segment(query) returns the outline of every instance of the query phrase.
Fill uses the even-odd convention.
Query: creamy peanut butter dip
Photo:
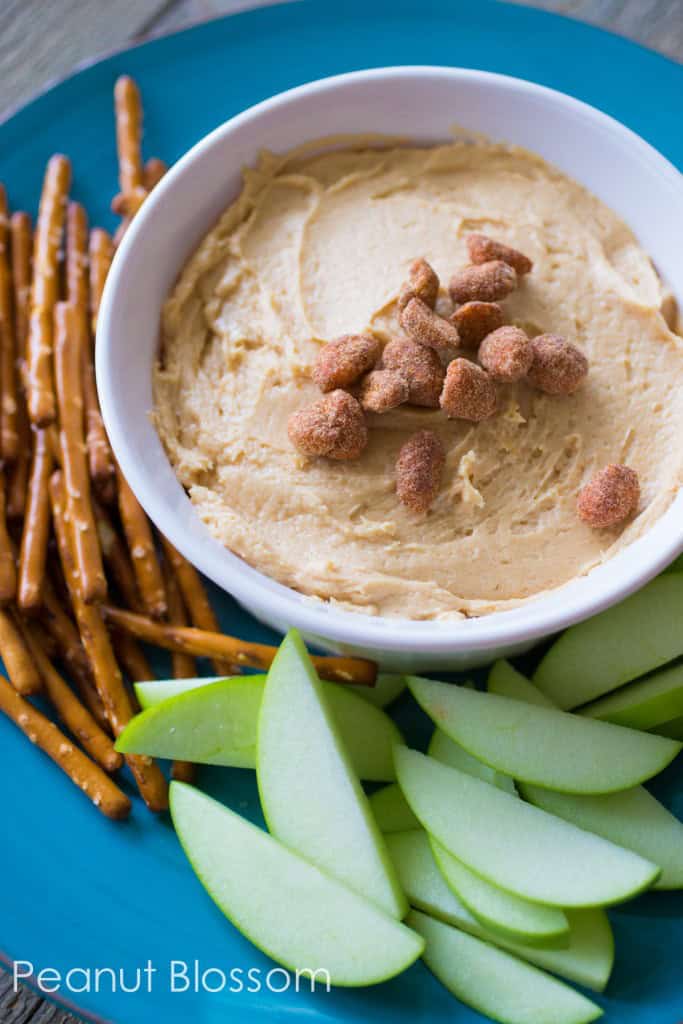
[[[361,612],[418,619],[448,619],[511,608],[584,574],[641,535],[667,509],[683,479],[683,341],[669,330],[660,310],[665,292],[649,260],[626,225],[594,196],[529,152],[484,142],[458,142],[434,148],[378,147],[366,139],[326,149],[324,143],[280,157],[263,153],[256,168],[244,171],[244,189],[190,259],[163,310],[162,355],[154,375],[155,422],[175,471],[212,534],[257,569],[304,594]],[[289,415],[320,396],[309,375],[319,347],[340,334],[371,331],[384,342],[397,333],[396,300],[411,260],[423,255],[442,278],[438,312],[451,310],[445,287],[452,272],[468,262],[465,235],[481,231],[520,249],[534,261],[534,269],[503,304],[508,319],[533,335],[551,330],[578,344],[590,361],[589,377],[578,394],[557,399],[522,384],[500,386],[498,415],[478,425],[449,419],[440,411],[404,405],[383,415],[369,415],[370,443],[357,462],[305,461],[286,437]],[[639,514],[620,529],[593,530],[576,513],[577,492],[593,471],[608,463],[628,463],[640,476],[642,496]],[[441,489],[427,516],[413,515],[396,500],[395,467],[398,450],[411,434],[426,427],[438,433],[448,454]]]

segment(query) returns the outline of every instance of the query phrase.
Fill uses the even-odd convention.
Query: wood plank
[[[142,32],[167,5],[167,0],[119,0],[103,3],[85,3],[81,0],[60,0],[50,3],[39,0],[2,0],[0,7],[0,116],[31,98],[49,83],[67,75],[80,63],[99,54],[122,46]]]
[[[19,992],[14,992],[12,980],[9,974],[0,971],[0,1021],[4,1024],[79,1024],[76,1019],[40,997],[24,987],[20,987]]]

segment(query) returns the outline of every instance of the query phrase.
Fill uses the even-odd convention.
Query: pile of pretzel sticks
[[[117,820],[130,814],[131,800],[112,776],[124,762],[113,743],[137,709],[130,683],[154,678],[140,640],[171,650],[174,676],[181,678],[197,676],[196,656],[209,656],[218,674],[231,674],[245,667],[268,668],[276,649],[221,634],[199,574],[151,525],[116,463],[101,417],[95,381],[94,342],[103,289],[117,243],[166,168],[160,159],[142,160],[142,111],[138,87],[128,76],[116,81],[114,96],[120,191],[111,207],[123,219],[114,238],[101,228],[90,228],[84,207],[69,199],[71,167],[67,156],[55,155],[47,163],[35,232],[28,212],[9,212],[5,189],[0,185],[0,650],[9,680],[0,676],[0,709],[78,785],[104,814]],[[147,806],[157,812],[167,807],[167,781],[159,766],[149,758],[130,755],[124,759]],[[373,684],[375,666],[360,659],[316,658],[320,676],[340,682]],[[173,777],[191,779],[194,766],[176,762]],[[30,700],[35,695],[52,710],[59,726]]]

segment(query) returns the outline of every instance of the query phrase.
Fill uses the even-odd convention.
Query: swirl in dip
[[[432,620],[486,614],[518,605],[589,571],[641,535],[669,506],[683,477],[683,344],[660,313],[666,294],[649,260],[624,222],[587,191],[528,151],[491,144],[459,142],[434,148],[378,147],[366,139],[325,150],[323,143],[282,156],[263,154],[256,168],[244,171],[244,189],[191,257],[164,308],[161,357],[154,376],[155,422],[175,471],[212,535],[260,571],[307,595],[370,614]],[[484,232],[527,253],[535,267],[503,305],[509,320],[533,335],[550,330],[579,345],[590,361],[589,379],[574,396],[557,398],[533,390],[526,382],[499,387],[499,413],[479,425],[446,418],[442,411],[406,406],[368,418],[371,442],[358,461],[304,460],[286,437],[288,416],[320,396],[309,375],[320,345],[344,333],[371,332],[384,342],[397,333],[396,299],[412,259],[423,255],[442,278],[437,310],[448,314],[447,281],[468,259],[464,238],[470,231]],[[438,433],[448,454],[441,489],[427,517],[413,515],[396,500],[395,467],[398,450],[411,434],[425,427]],[[576,515],[576,494],[592,472],[608,463],[628,463],[640,476],[642,495],[638,514],[619,529],[593,530]]]

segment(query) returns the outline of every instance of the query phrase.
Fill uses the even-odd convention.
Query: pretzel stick
[[[167,558],[163,564],[164,580],[166,589],[168,605],[168,620],[171,625],[180,626],[189,626],[185,603],[179,587],[177,578]],[[175,650],[172,655],[173,674],[175,678],[192,678],[198,675],[196,663],[193,656]]]
[[[127,607],[135,611],[141,611],[142,607],[138,591],[136,578],[127,548],[117,532],[111,519],[103,507],[96,502],[92,502],[103,558],[113,583]]]
[[[58,298],[59,282],[59,248],[64,220],[66,199],[71,175],[69,160],[57,154],[48,163],[44,180],[34,241],[33,278],[27,352],[28,362],[27,381],[29,417],[36,426],[43,427],[54,421],[56,414],[56,405],[52,369],[52,311]]]
[[[167,166],[162,160],[153,157],[146,162],[143,169],[143,184],[147,193],[151,192],[168,170]],[[129,215],[124,216],[113,237],[114,246],[118,247],[133,218]],[[114,212],[120,213],[125,212],[125,204],[120,195],[114,198],[112,205]]]
[[[23,696],[28,696],[38,693],[41,688],[41,678],[21,635],[8,610],[0,610],[0,653],[4,662],[7,673],[15,690]]]
[[[134,637],[122,631],[116,630],[110,630],[112,644],[117,658],[131,682],[141,682],[153,679],[154,675],[147,659],[140,645]]]
[[[111,739],[101,729],[54,667],[42,646],[33,624],[24,624],[18,615],[15,621],[31,654],[42,679],[45,692],[65,726],[81,744],[89,755],[106,771],[111,772],[118,770],[123,762],[123,757],[115,750]]]
[[[31,280],[32,232],[31,219],[28,213],[18,210],[12,215],[10,223],[11,235],[11,253],[15,322],[15,333],[17,345],[17,357],[21,364],[25,360],[29,321]]]
[[[49,530],[49,506],[48,483],[53,463],[52,455],[45,431],[39,429],[34,432],[34,443],[25,519],[23,529],[19,562],[18,595],[18,603],[20,608],[27,611],[37,608],[40,603],[45,571]]]
[[[31,219],[27,213],[19,211],[13,214],[10,222],[11,236],[11,262],[15,327],[17,396],[17,420],[18,448],[17,457],[9,469],[7,484],[7,517],[12,520],[23,517],[24,512],[30,462],[31,437],[24,385],[25,365],[30,303],[31,261],[32,238]]]
[[[82,601],[77,583],[71,526],[65,510],[62,474],[56,470],[50,481],[50,494],[55,532],[65,579],[69,590],[81,637],[92,667],[96,686],[104,706],[114,735],[118,736],[134,713],[133,703],[126,689],[112,648],[107,630],[97,608]],[[125,760],[132,771],[143,799],[151,810],[159,811],[168,806],[167,783],[159,768],[151,758],[138,755],[128,755]]]
[[[45,435],[51,452],[54,463],[61,468],[62,458],[61,444],[59,430],[55,423],[53,423],[44,428]]]
[[[113,607],[104,605],[101,610],[110,624],[122,629],[147,642],[166,649],[194,655],[225,658],[244,667],[248,666],[265,670],[269,668],[277,651],[273,646],[245,641],[223,634],[205,631],[190,627],[181,627],[155,622],[144,616]],[[322,678],[336,682],[370,686],[374,686],[377,670],[375,663],[364,659],[339,656],[313,656],[312,660]]]
[[[176,578],[168,561],[164,559],[163,568],[169,611],[169,620],[172,625],[186,626],[188,622],[186,610]],[[177,651],[172,653],[172,668],[174,678],[180,679],[196,677],[198,673],[195,660],[192,656]],[[171,773],[173,779],[186,782],[193,782],[196,774],[195,767],[191,762],[183,761],[175,761],[172,765]]]
[[[14,691],[4,679],[0,676],[0,710],[37,746],[42,749],[91,800],[96,807],[109,818],[120,819],[127,817],[131,808],[129,799],[109,777],[80,750],[72,744],[56,725]]]
[[[93,717],[104,730],[110,729],[109,722],[94,684],[91,666],[76,627],[65,611],[63,605],[55,592],[50,579],[45,580],[42,605],[40,611],[40,621],[57,649],[58,654],[76,685],[81,698]]]
[[[71,200],[67,205],[66,224],[66,298],[83,316],[87,316],[88,300],[88,221],[86,211],[82,205]]]
[[[74,549],[82,599],[88,604],[105,599],[107,589],[98,537],[92,508],[83,434],[83,408],[81,386],[81,344],[85,327],[85,304],[79,312],[74,305],[60,302],[55,306],[55,378],[61,426],[60,441],[68,515],[73,528]]]
[[[59,653],[58,647],[54,639],[39,620],[35,619],[30,622],[32,632],[42,649],[50,660],[57,660]],[[28,620],[20,619],[23,622]]]
[[[164,536],[160,535],[161,541],[165,556],[172,569],[193,626],[199,629],[219,633],[220,627],[198,572],[175,548]],[[217,674],[229,674],[235,670],[233,664],[221,659],[213,659],[212,663]],[[178,623],[184,626],[188,623]]]
[[[147,194],[144,187],[141,151],[142,125],[142,109],[139,88],[130,76],[121,76],[116,81],[114,91],[117,149],[119,165],[119,175],[120,195],[116,197],[112,205],[114,212],[123,213],[131,217],[136,213]]]
[[[16,575],[15,556],[11,539],[8,533],[6,518],[5,474],[0,470],[0,607],[13,600],[16,594]]]
[[[102,419],[96,385],[92,342],[95,336],[100,305],[107,274],[112,260],[113,250],[110,236],[103,229],[96,228],[91,231],[89,244],[90,266],[90,312],[91,336],[84,337],[82,374],[83,378],[83,395],[86,425],[86,443],[88,454],[89,471],[95,487],[103,499],[108,498],[110,502],[115,496],[114,482],[115,470],[112,452]]]
[[[19,441],[17,419],[18,403],[15,365],[16,353],[15,326],[12,293],[12,278],[9,259],[9,225],[7,201],[4,187],[0,184],[0,449],[5,463],[13,461],[17,458]]]
[[[155,619],[163,618],[168,610],[161,571],[150,524],[144,512],[119,468],[117,466],[117,479],[120,517],[132,562],[141,598],[146,611]]]
[[[110,235],[104,230],[100,228],[93,228],[90,234],[89,247],[90,273],[90,307],[92,336],[96,336],[97,323],[102,296],[106,280],[113,257],[113,247]]]
[[[152,157],[145,162],[143,170],[143,185],[149,194],[161,180],[167,172],[168,166],[164,161],[156,157]]]

